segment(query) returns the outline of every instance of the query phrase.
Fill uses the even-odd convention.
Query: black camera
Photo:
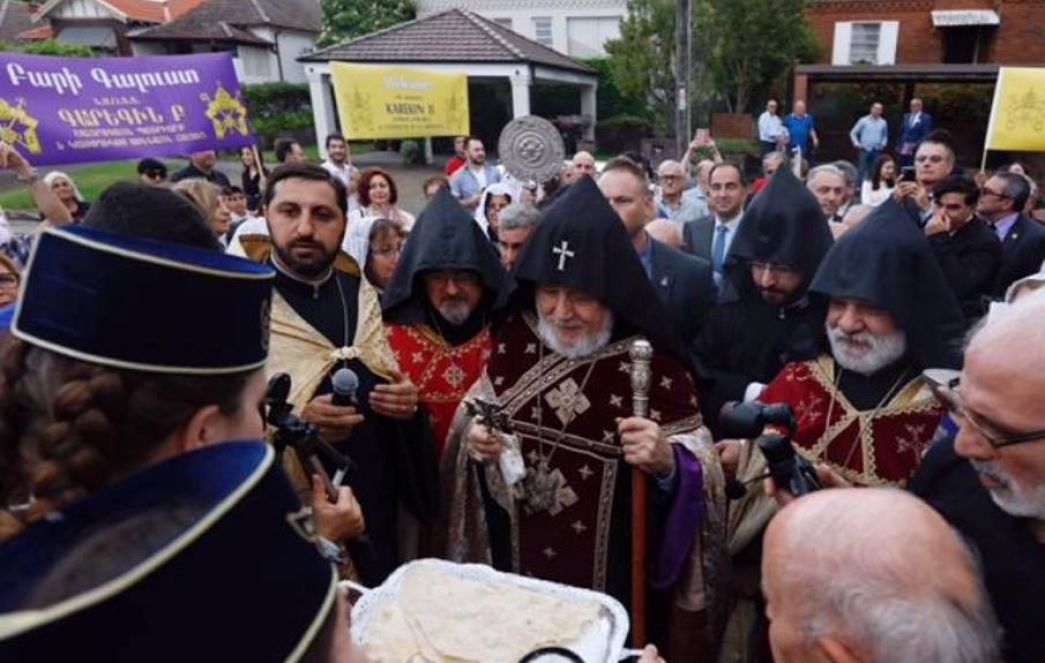
[[[790,437],[798,426],[789,404],[765,404],[754,401],[743,403],[731,402],[724,405],[720,418],[720,427],[726,437],[753,439],[767,461],[768,473],[778,488],[785,489],[797,496],[806,494],[822,487],[812,464],[802,456],[796,453]],[[743,484],[735,482],[727,487],[727,494],[734,499],[741,497],[746,491]],[[780,426],[786,428],[786,434],[764,433],[766,426]]]
[[[326,466],[334,466],[336,476],[342,477],[352,474],[355,468],[354,462],[347,456],[339,452],[320,437],[318,427],[302,419],[293,413],[293,405],[287,401],[292,383],[289,374],[279,373],[270,378],[265,397],[265,423],[276,428],[273,440],[276,450],[280,452],[288,448],[294,449],[302,465],[307,471],[318,474],[322,479],[329,498],[335,502],[337,498],[336,487],[326,470]],[[336,483],[340,484],[340,477]]]

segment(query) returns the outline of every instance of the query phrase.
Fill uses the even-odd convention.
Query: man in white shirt
[[[458,199],[462,206],[469,210],[475,210],[479,203],[484,189],[489,185],[500,182],[501,178],[496,168],[486,163],[486,157],[483,143],[479,138],[471,137],[466,141],[466,152],[467,162],[466,166],[457,170],[451,178],[450,187],[454,197]]]
[[[781,142],[784,135],[784,129],[782,121],[778,114],[778,103],[775,99],[771,99],[767,102],[766,109],[760,116],[758,120],[758,125],[760,148],[760,155],[763,156],[782,147]]]
[[[350,149],[347,142],[341,134],[331,134],[326,139],[327,159],[320,165],[349,189],[352,181],[358,176],[358,169],[352,165]]]

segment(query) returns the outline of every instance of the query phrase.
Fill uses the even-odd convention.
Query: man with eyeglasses
[[[491,323],[494,304],[509,278],[495,249],[482,230],[446,188],[439,191],[420,215],[404,246],[395,273],[384,294],[384,318],[390,343],[404,372],[418,388],[420,401],[434,429],[436,453],[441,456],[451,423],[462,398],[481,374],[492,351]]]
[[[930,393],[921,372],[928,367],[958,367],[965,320],[924,235],[912,221],[907,210],[893,199],[879,206],[867,219],[841,237],[823,261],[809,290],[818,298],[828,300],[825,353],[815,360],[787,365],[761,395],[762,403],[789,403],[798,418],[798,429],[791,434],[797,451],[814,461],[821,462],[852,483],[867,486],[905,486],[913,475],[943,416],[943,409]],[[765,469],[760,454],[750,454],[754,459],[737,478],[752,478]],[[761,490],[748,493],[754,501]]]
[[[690,178],[680,162],[672,160],[664,160],[657,169],[657,176],[660,186],[660,198],[659,203],[669,219],[680,228],[687,222],[694,221],[707,215],[708,211],[707,204],[700,200],[683,195]]]
[[[956,435],[931,447],[909,488],[933,506],[978,549],[988,592],[1004,631],[1004,659],[1016,663],[1041,661],[1045,616],[1039,605],[1045,593],[1045,410],[1041,406],[1041,395],[1045,389],[1045,292],[1027,294],[1009,308],[990,315],[986,324],[973,336],[966,351],[964,371],[926,371],[941,402],[945,404],[958,428]]]
[[[815,198],[787,168],[776,173],[764,191],[756,197],[745,214],[732,249],[738,264],[730,270],[729,285],[694,346],[703,389],[704,416],[713,432],[717,431],[718,414],[724,402],[740,400],[754,400],[786,363],[815,358],[826,308],[807,297],[808,285],[833,241],[828,225]]]
[[[1025,177],[1015,173],[998,173],[987,180],[981,188],[977,211],[992,227],[1002,245],[1002,262],[994,282],[993,293],[996,298],[1001,298],[1012,283],[1039,270],[1045,257],[1045,228],[1022,212],[1030,193],[1030,187]]]

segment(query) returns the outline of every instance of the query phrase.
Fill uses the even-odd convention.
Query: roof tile
[[[324,49],[300,58],[304,61],[401,62],[525,62],[587,73],[594,73],[590,67],[479,15],[459,8],[455,8],[416,20],[407,22]]]

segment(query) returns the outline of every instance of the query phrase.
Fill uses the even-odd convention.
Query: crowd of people
[[[0,236],[0,305],[8,312],[0,368],[0,572],[16,589],[0,603],[0,650],[34,658],[74,641],[81,650],[173,660],[193,655],[196,637],[156,646],[166,633],[198,631],[230,658],[364,661],[349,636],[346,599],[334,586],[339,576],[374,588],[407,561],[434,556],[604,592],[631,608],[651,642],[641,661],[1041,661],[1045,623],[1035,600],[1045,589],[1045,413],[1036,400],[1045,366],[1045,239],[1034,182],[1019,164],[969,177],[950,139],[914,101],[895,155],[889,155],[880,104],[852,130],[859,162],[809,163],[820,139],[803,103],[781,121],[773,101],[759,122],[763,172],[754,182],[703,133],[677,162],[628,152],[604,163],[578,152],[551,182],[523,182],[491,163],[479,138],[459,137],[446,171],[424,182],[425,207],[412,215],[388,170],[354,167],[345,137],[329,136],[323,164],[310,164],[297,141],[278,141],[271,171],[255,148],[244,148],[238,186],[219,169],[215,152],[199,152],[170,177],[163,161],[143,159],[138,182],[115,184],[88,205],[66,174],[40,175],[20,153],[0,142],[0,163],[28,186],[45,221],[31,237]],[[276,412],[292,412],[316,434],[290,443]],[[637,377],[639,338],[650,344],[648,392]],[[803,496],[799,462],[818,490]],[[288,376],[277,394],[266,378]]]

